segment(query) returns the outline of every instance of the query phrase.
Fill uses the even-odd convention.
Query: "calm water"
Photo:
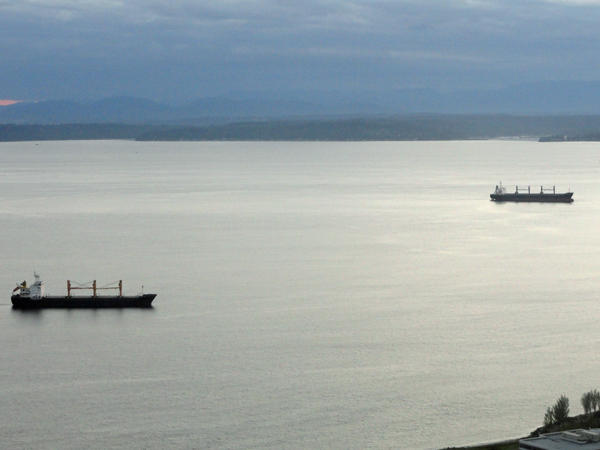
[[[0,143],[0,247],[2,254],[0,317],[0,441],[3,448],[397,448],[433,448],[520,436],[541,425],[545,409],[563,392],[571,398],[571,412],[579,412],[580,393],[600,386],[596,353],[600,338],[600,149],[595,143],[543,144],[513,141],[376,143],[151,143],[97,142]],[[64,311],[20,312],[11,310],[9,296],[17,280],[31,279],[33,269],[41,273],[51,294],[64,293],[66,279],[106,283],[123,278],[127,293],[158,292],[153,310]],[[495,204],[487,200],[498,179],[508,183],[545,183],[575,190],[575,204]]]

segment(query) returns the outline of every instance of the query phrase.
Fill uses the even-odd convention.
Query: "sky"
[[[308,99],[334,93],[341,97],[383,95],[390,90],[427,89],[446,91],[495,88],[524,83],[555,80],[600,81],[600,0],[209,0],[0,0],[0,99],[95,99],[123,95],[142,97],[164,102],[179,103],[201,97],[258,97]]]

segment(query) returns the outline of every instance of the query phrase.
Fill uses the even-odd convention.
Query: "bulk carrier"
[[[22,309],[61,308],[123,308],[128,307],[149,308],[157,294],[141,294],[133,296],[124,296],[122,290],[123,285],[122,280],[112,283],[116,286],[109,286],[97,287],[96,279],[89,283],[73,283],[67,279],[67,296],[53,296],[45,295],[43,283],[38,274],[34,273],[35,282],[30,287],[25,280],[15,287],[11,296],[13,308]],[[118,295],[98,295],[98,290],[118,290]],[[92,290],[92,295],[72,295],[73,290]]]
[[[490,194],[491,200],[501,202],[507,201],[516,202],[554,202],[569,203],[573,202],[573,192],[557,193],[555,186],[549,187],[540,186],[540,192],[532,192],[531,186],[524,187],[516,186],[514,192],[509,193],[501,183],[496,186],[494,193]]]

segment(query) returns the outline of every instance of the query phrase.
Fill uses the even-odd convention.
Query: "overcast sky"
[[[299,96],[331,91],[345,95],[411,88],[455,89],[496,87],[541,80],[600,80],[600,0],[259,0],[36,0],[0,1],[0,98],[49,99],[61,98],[92,99],[116,95],[131,95],[175,103],[203,96],[242,95]]]

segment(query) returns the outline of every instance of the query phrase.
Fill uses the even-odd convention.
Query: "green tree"
[[[595,410],[596,406],[596,400],[594,396],[593,395],[593,391],[589,391],[589,392],[584,393],[581,398],[581,403],[585,414],[589,414],[593,410]]]
[[[600,408],[600,393],[597,389],[593,389],[595,390],[590,391],[590,395],[591,409],[594,412]]]
[[[544,419],[544,425],[547,426],[552,425],[554,422],[554,418],[553,409],[552,407],[548,407],[545,414]]]
[[[559,423],[567,419],[569,414],[569,400],[564,394],[561,395],[552,408],[554,420],[555,422]]]

